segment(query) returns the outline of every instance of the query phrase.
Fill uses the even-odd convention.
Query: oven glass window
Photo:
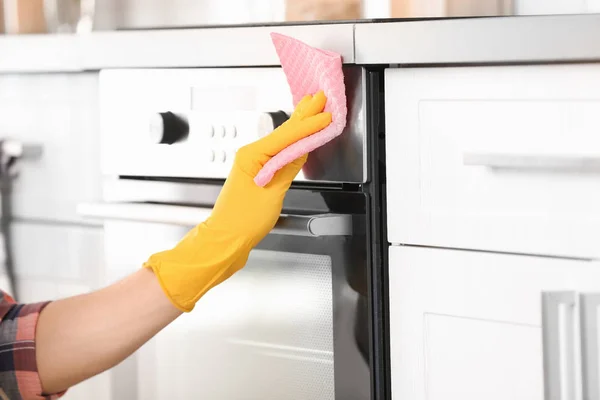
[[[143,386],[156,390],[155,394],[143,394],[141,398],[283,399],[335,399],[333,322],[332,261],[331,256],[254,249],[246,266],[225,283],[212,290],[199,302],[192,313],[184,315],[161,333],[148,345],[144,355],[153,359],[140,363],[141,383],[153,375],[152,384]],[[143,372],[144,366],[148,367],[147,373]]]

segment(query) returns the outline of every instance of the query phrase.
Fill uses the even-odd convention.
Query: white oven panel
[[[286,120],[293,111],[292,96],[283,70],[279,68],[216,68],[212,69],[127,69],[105,70],[100,72],[100,104],[102,116],[102,173],[106,175],[189,178],[227,178],[237,149],[266,135]],[[349,66],[345,71],[349,111],[347,128],[340,137],[311,153],[306,168],[296,179],[329,182],[348,182],[361,183],[366,181],[366,127],[364,99],[363,70]]]
[[[101,75],[102,138],[102,170],[104,174],[206,178],[227,178],[237,149],[260,138],[269,133],[289,116],[293,110],[291,95],[283,72],[279,69],[264,69],[239,70],[123,70],[103,71]]]

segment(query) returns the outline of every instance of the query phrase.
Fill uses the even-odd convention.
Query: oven
[[[378,398],[379,375],[381,302],[373,253],[374,199],[370,192],[373,160],[370,151],[368,112],[369,72],[354,66],[345,68],[349,113],[347,129],[340,137],[312,153],[285,198],[282,214],[272,232],[251,252],[247,265],[230,279],[210,291],[197,304],[193,312],[182,316],[110,372],[111,399],[229,399],[368,400]],[[105,238],[105,285],[136,271],[151,254],[174,246],[188,230],[208,217],[231,167],[236,149],[271,132],[291,114],[293,108],[285,76],[280,68],[218,68],[212,69],[158,69],[101,71],[100,78],[103,202],[79,204],[78,213],[103,222]]]

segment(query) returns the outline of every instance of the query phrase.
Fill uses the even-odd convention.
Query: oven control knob
[[[258,122],[258,136],[263,137],[269,134],[274,130],[285,122],[289,119],[289,115],[283,111],[279,111],[275,112],[268,112],[261,115]]]
[[[150,141],[155,144],[173,144],[187,137],[189,130],[189,126],[187,122],[179,116],[171,112],[163,112],[161,113],[153,114],[150,119],[149,130],[149,134],[148,136]]]

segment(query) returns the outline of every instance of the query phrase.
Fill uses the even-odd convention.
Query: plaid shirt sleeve
[[[28,400],[45,399],[50,400],[57,399],[63,394],[51,395],[43,395],[39,376],[37,371],[35,333],[39,315],[42,310],[49,302],[30,304],[18,304],[6,293],[0,290],[0,400]]]

